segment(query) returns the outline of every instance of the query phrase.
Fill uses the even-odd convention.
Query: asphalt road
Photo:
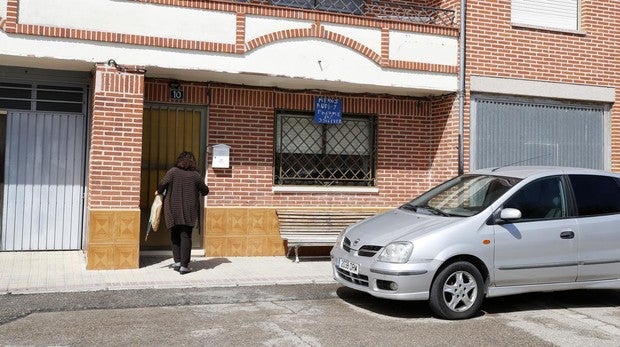
[[[382,300],[334,284],[308,285],[110,291],[16,295],[0,295],[0,346],[142,346],[176,345],[193,346],[481,346],[620,346],[620,291],[609,290],[530,294],[488,299],[478,317],[462,321],[445,321],[433,317],[425,302],[402,302]]]

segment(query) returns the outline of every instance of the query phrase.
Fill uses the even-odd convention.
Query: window
[[[430,190],[403,207],[403,208],[426,209],[432,212],[440,211],[452,216],[468,217],[477,214],[492,204],[512,187],[520,181],[520,179],[507,177],[480,175],[462,175]]]
[[[77,87],[71,87],[51,86],[39,85],[37,88],[37,98],[36,109],[40,111],[52,111],[75,112],[82,112],[84,93],[83,88]]]
[[[522,215],[521,220],[536,220],[561,218],[567,216],[566,197],[561,178],[559,177],[551,177],[535,181],[527,185],[516,193],[504,204],[504,208],[514,208],[520,210]]]
[[[341,124],[314,124],[313,114],[306,114],[286,112],[278,112],[276,123],[275,175],[274,180],[275,185],[327,185],[350,186],[375,186],[376,156],[376,145],[375,117],[367,116],[351,116],[343,115]]]
[[[620,213],[620,179],[612,177],[588,175],[569,175],[570,179],[577,203],[578,216],[587,216]]]
[[[0,108],[8,109],[46,111],[71,112],[81,113],[84,112],[86,91],[84,87],[77,87],[57,86],[30,84],[0,83]]]
[[[32,93],[31,86],[28,84],[4,83],[0,83],[0,108],[8,109],[29,110],[31,109],[31,105]]]
[[[511,9],[511,20],[513,24],[519,24],[533,26],[537,27],[552,28],[563,30],[580,30],[579,19],[579,8],[580,0],[512,0]]]

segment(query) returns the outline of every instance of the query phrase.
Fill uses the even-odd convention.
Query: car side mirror
[[[508,222],[518,219],[522,218],[522,214],[520,210],[513,208],[506,208],[501,210],[500,215],[499,217],[501,221]]]
[[[513,208],[504,208],[506,209],[497,210],[487,219],[486,224],[491,225],[497,224],[497,225],[509,223],[514,220],[522,218],[522,215],[520,210]]]

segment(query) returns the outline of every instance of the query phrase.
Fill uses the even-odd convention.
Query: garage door
[[[603,106],[569,104],[550,101],[504,100],[476,95],[473,99],[472,126],[472,140],[471,161],[473,169],[511,165],[554,165],[604,169],[605,163],[605,137],[604,122],[605,110]]]
[[[14,108],[7,111],[1,122],[0,140],[2,144],[1,167],[2,187],[0,195],[2,210],[0,250],[68,250],[81,249],[84,199],[86,138],[85,87],[59,87],[28,84],[0,84],[1,106]],[[20,106],[29,110],[17,110]]]

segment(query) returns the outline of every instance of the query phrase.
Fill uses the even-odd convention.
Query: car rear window
[[[570,181],[575,195],[578,213],[579,216],[587,216],[620,213],[620,179],[607,176],[585,175],[569,175]]]

